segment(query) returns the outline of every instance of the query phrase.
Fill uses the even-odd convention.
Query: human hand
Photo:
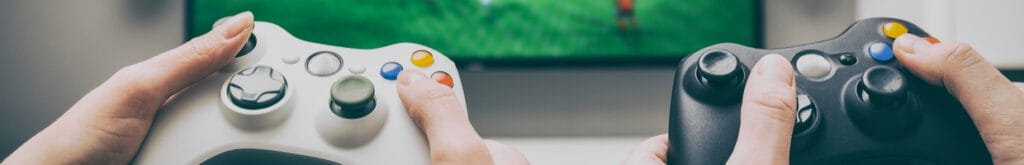
[[[449,87],[436,82],[427,77],[424,73],[414,70],[404,70],[399,75],[397,89],[400,97],[410,116],[425,134],[429,145],[432,164],[529,164],[525,157],[518,150],[495,141],[482,139],[474,129],[469,120],[465,106],[460,103],[453,90]]]
[[[777,55],[769,55],[761,58],[755,65],[747,81],[742,101],[740,117],[740,126],[736,144],[727,164],[789,164],[789,152],[795,119],[796,101],[795,81],[792,66],[784,57]],[[643,141],[621,164],[639,165],[665,164],[669,142],[667,134],[662,134]]]
[[[894,52],[897,60],[911,72],[930,84],[945,87],[952,95],[958,99],[971,117],[992,157],[994,163],[1001,164],[1024,164],[1024,119],[1024,85],[1013,83],[1000,73],[995,66],[989,63],[977,52],[970,45],[961,43],[943,43],[933,44],[917,36],[910,34],[904,34],[894,41]]]
[[[229,63],[247,40],[253,27],[253,15],[249,12],[244,12],[224,20],[208,33],[193,39],[178,47],[141,62],[122,68],[105,82],[84,96],[53,123],[30,139],[2,162],[4,164],[127,164],[134,156],[146,135],[158,109],[169,97],[182,89],[203,79]]]

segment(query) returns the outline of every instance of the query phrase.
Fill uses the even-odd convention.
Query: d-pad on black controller
[[[794,164],[992,164],[991,159],[977,130],[963,107],[943,88],[927,84],[901,66],[894,55],[892,45],[896,37],[907,33],[924,37],[934,43],[940,42],[917,26],[906,21],[892,18],[871,18],[855,22],[839,35],[831,39],[798,46],[778,49],[757,49],[729,43],[713,45],[698,51],[681,61],[676,73],[670,114],[669,135],[670,143],[668,164],[724,164],[733,151],[739,130],[741,101],[743,91],[750,69],[763,56],[777,54],[789,59],[795,71],[798,102],[789,161]]]

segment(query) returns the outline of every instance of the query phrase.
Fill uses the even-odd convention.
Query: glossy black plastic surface
[[[831,71],[825,78],[809,79],[796,72],[797,93],[806,94],[814,109],[804,116],[814,119],[800,125],[801,130],[794,130],[790,158],[791,164],[841,164],[861,162],[883,163],[964,164],[991,164],[991,159],[975,127],[961,105],[943,88],[930,85],[923,82],[900,65],[898,59],[885,62],[873,59],[867,52],[868,45],[879,42],[891,45],[894,40],[884,35],[881,29],[885,23],[896,22],[904,24],[909,33],[924,37],[929,35],[917,26],[906,21],[890,18],[872,18],[856,22],[835,38],[793,47],[770,50],[756,49],[734,44],[718,44],[700,50],[679,63],[673,88],[669,127],[670,146],[668,160],[669,164],[722,164],[728,160],[736,141],[740,122],[740,101],[748,72],[760,57],[770,54],[779,54],[789,59],[796,69],[796,61],[803,55],[814,54],[821,55],[833,64]],[[739,61],[738,86],[713,86],[700,74],[699,61],[703,55],[718,51],[724,51],[735,55]],[[864,75],[869,69],[873,70],[871,75]]]

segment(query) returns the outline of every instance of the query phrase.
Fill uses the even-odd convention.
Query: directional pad
[[[274,71],[270,66],[257,66],[255,67],[247,68],[239,72],[232,76],[227,87],[227,94],[233,104],[239,107],[247,109],[260,109],[268,107],[275,104],[281,100],[286,93],[287,86],[287,82],[284,76],[279,72]]]

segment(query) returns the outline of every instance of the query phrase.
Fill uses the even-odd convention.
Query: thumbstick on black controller
[[[795,120],[794,133],[802,132],[810,128],[817,118],[816,108],[814,104],[807,95],[803,94],[799,94],[797,97],[797,102],[798,106],[796,110],[797,114]]]
[[[372,82],[368,79],[362,76],[356,75],[343,77],[334,82],[330,90],[331,97],[330,108],[333,113],[340,117],[351,119],[361,118],[373,111],[376,105],[374,94],[375,90]]]
[[[795,121],[792,134],[793,134],[791,142],[791,150],[798,151],[811,146],[814,141],[818,136],[816,135],[818,131],[815,125],[820,122],[821,119],[817,108],[815,104],[808,95],[798,91],[797,99],[797,104]]]
[[[257,43],[257,41],[256,34],[254,33],[250,35],[246,42],[236,55],[236,57],[240,57],[246,55],[254,49]]]
[[[861,91],[861,99],[877,106],[888,106],[900,103],[907,98],[906,81],[901,72],[891,67],[883,66],[878,66],[867,69],[862,76],[861,82],[859,86]]]
[[[738,78],[741,74],[739,60],[735,55],[726,51],[715,50],[705,53],[698,61],[699,72],[702,77],[708,80],[709,83],[722,84],[728,84]]]

